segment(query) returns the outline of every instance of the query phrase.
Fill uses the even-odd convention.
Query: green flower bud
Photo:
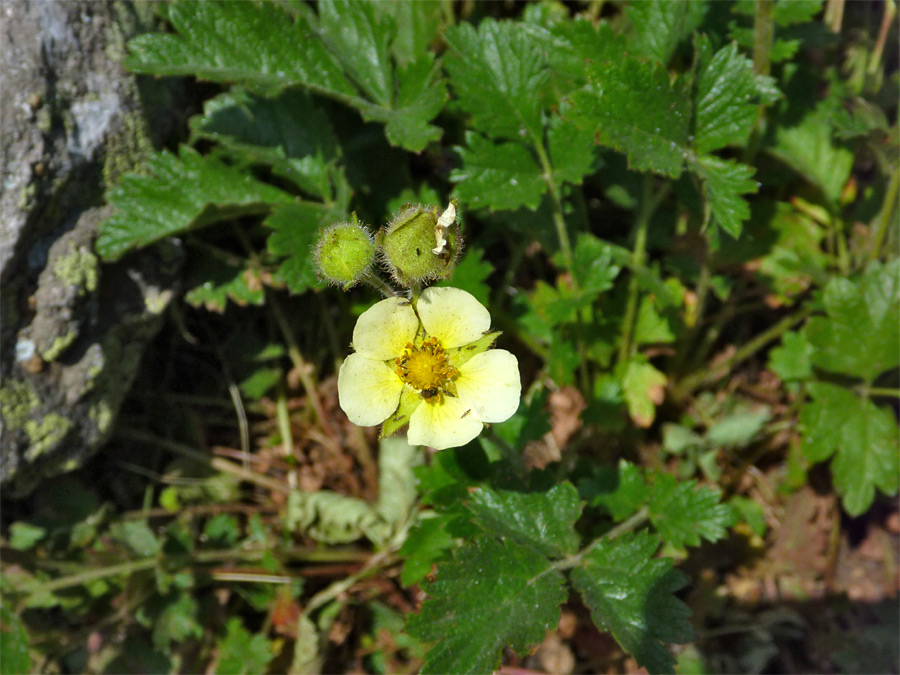
[[[369,273],[375,256],[375,248],[372,236],[366,228],[359,224],[354,213],[353,222],[333,224],[322,231],[317,242],[314,254],[317,272],[319,277],[346,290],[357,284]]]
[[[398,284],[408,287],[412,285],[449,277],[459,259],[463,243],[459,225],[456,221],[457,200],[452,200],[445,211],[433,206],[407,205],[379,235],[378,240],[386,266]]]

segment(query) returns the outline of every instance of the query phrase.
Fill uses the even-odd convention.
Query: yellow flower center
[[[436,338],[430,337],[417,347],[408,342],[402,356],[394,360],[395,366],[394,370],[403,381],[420,392],[423,398],[430,400],[447,390],[454,378],[458,376],[458,371],[449,363],[445,350]]]

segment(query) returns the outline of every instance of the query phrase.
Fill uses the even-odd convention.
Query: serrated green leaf
[[[436,581],[423,585],[428,597],[419,614],[409,617],[407,631],[420,640],[437,643],[427,654],[421,673],[461,673],[490,672],[499,666],[503,647],[509,647],[519,654],[542,641],[546,631],[556,626],[560,616],[560,605],[566,598],[563,576],[546,558],[512,541],[500,542],[488,536],[458,548],[452,561],[440,565]]]
[[[900,478],[900,441],[896,417],[890,409],[877,407],[871,400],[862,398],[845,388],[825,382],[813,382],[807,386],[813,400],[804,406],[799,416],[804,437],[802,447],[804,455],[812,462],[822,462],[835,454],[831,467],[834,484],[846,511],[853,516],[862,515],[874,501],[876,488],[888,495],[896,495]]]
[[[641,48],[641,53],[654,58],[662,64],[667,65],[675,49],[682,40],[690,35],[700,25],[707,10],[707,3],[703,1],[681,2],[674,2],[670,0],[646,0],[627,6],[626,13],[636,32],[638,44]]]
[[[271,165],[275,174],[289,179],[309,194],[324,200],[333,197],[334,165],[340,152],[330,121],[322,110],[313,103],[309,95],[302,90],[290,89],[274,99],[254,96],[237,87],[205,102],[203,115],[192,118],[191,127],[194,137],[215,140],[258,161]]]
[[[347,0],[321,0],[318,4],[318,32],[327,47],[342,63],[347,74],[371,100],[385,107],[391,103],[392,72],[388,48],[393,34],[393,20],[387,16],[377,17],[371,3],[360,3]]]
[[[323,205],[309,202],[298,202],[278,208],[265,220],[265,224],[274,231],[267,241],[267,246],[270,252],[284,259],[278,270],[278,275],[294,293],[300,293],[314,286],[317,281],[315,266],[313,259],[313,247],[320,228],[341,219],[342,214]]]
[[[315,35],[305,16],[290,14],[276,3],[194,2],[177,2],[168,7],[168,18],[178,34],[144,34],[130,41],[126,66],[134,72],[158,75],[192,75],[204,80],[244,83],[261,92],[271,94],[293,84],[302,83],[320,90],[351,96],[356,93],[336,58]]]
[[[596,467],[591,476],[578,482],[579,492],[591,506],[599,507],[608,514],[615,522],[619,522],[632,515],[643,505],[649,494],[649,488],[639,468],[624,460],[619,460],[617,467],[607,466]]]
[[[594,132],[596,141],[627,154],[629,168],[636,171],[652,171],[674,178],[681,174],[690,131],[691,115],[691,100],[686,82],[681,77],[672,82],[666,70],[656,62],[642,62],[621,53],[603,55],[587,64],[587,73],[590,84],[572,95],[571,118],[583,127]],[[608,40],[607,31],[601,31],[601,37]]]
[[[444,33],[450,50],[444,60],[451,84],[463,109],[471,115],[473,128],[495,138],[520,139],[523,133],[530,134],[531,140],[542,138],[541,95],[549,77],[543,52],[535,41],[514,22],[499,22],[487,17],[476,28],[465,22]]]
[[[827,371],[861,378],[870,383],[879,375],[900,365],[900,293],[897,280],[900,260],[882,267],[878,264],[871,266],[864,277],[856,284],[847,279],[833,278],[825,288],[824,299],[827,317],[818,316],[811,318],[803,333],[814,349],[811,359],[814,365]]]
[[[834,204],[839,202],[841,191],[849,176],[855,158],[851,151],[832,142],[832,129],[827,118],[817,110],[809,114],[797,125],[789,127],[782,125],[777,127],[774,146],[772,152],[808,180],[819,187],[826,198]]]
[[[703,181],[703,188],[716,223],[735,239],[740,235],[743,221],[749,217],[750,211],[748,203],[741,195],[758,191],[758,183],[752,179],[755,171],[752,167],[729,160],[724,160],[711,154],[689,159],[691,168]]]
[[[309,8],[291,14],[278,3],[215,2],[178,2],[169,7],[169,17],[178,34],[146,34],[132,40],[127,64],[135,72],[163,75],[189,75],[218,82],[241,83],[257,93],[272,95],[290,86],[301,85],[312,92],[328,96],[357,109],[366,120],[386,122],[386,136],[393,143],[418,153],[428,141],[440,137],[440,129],[428,124],[446,100],[446,88],[438,76],[438,66],[429,52],[419,57],[427,71],[404,64],[397,73],[392,72],[387,46],[393,40],[394,22],[388,15],[376,16],[369,4],[335,0],[319,4],[320,16],[316,17]]]
[[[463,165],[451,172],[450,179],[458,184],[455,191],[461,202],[474,209],[489,208],[496,210],[513,210],[523,206],[533,210],[537,208],[547,187],[538,163],[525,146],[512,142],[496,144],[476,133],[466,132],[467,147],[457,147]]]
[[[629,414],[633,422],[639,427],[646,428],[652,424],[655,418],[656,406],[662,403],[665,395],[664,388],[667,382],[666,376],[640,356],[620,364],[621,373],[620,377]]]
[[[456,539],[447,529],[448,522],[459,516],[447,516],[442,514],[431,517],[422,517],[410,531],[408,536],[401,547],[399,553],[404,559],[400,577],[402,585],[409,586],[419,583],[430,573],[434,564],[445,557]]]
[[[573,257],[573,268],[572,273],[576,276],[582,293],[592,300],[599,294],[613,288],[613,283],[621,270],[621,265],[616,262],[616,255],[612,245],[589,233],[579,233],[577,237]]]
[[[194,307],[204,307],[208,310],[220,313],[224,311],[229,300],[240,306],[251,305],[261,306],[264,301],[264,292],[262,283],[249,267],[247,260],[218,249],[204,248],[201,255],[194,257],[196,263],[191,272],[191,277],[197,284],[184,295],[184,300]],[[248,282],[253,279],[253,288]]]
[[[686,584],[686,578],[672,567],[672,560],[667,558],[658,559],[653,557],[659,542],[647,532],[625,534],[612,540],[602,539],[582,558],[582,564],[572,570],[571,579],[589,609],[596,625],[603,630],[608,630],[620,645],[636,659],[638,663],[654,673],[672,673],[675,660],[662,643],[683,643],[693,640],[693,631],[689,622],[690,609],[673,594]]]
[[[563,109],[560,116],[552,117],[547,134],[547,144],[555,182],[559,185],[565,182],[580,185],[584,176],[592,172],[597,155],[594,143],[593,135],[589,129],[580,128],[564,118],[567,111]]]
[[[385,133],[390,144],[415,152],[421,152],[428,143],[440,139],[442,132],[440,128],[429,123],[441,110],[448,97],[446,87],[441,77],[441,66],[430,52],[425,52],[414,61],[400,66],[397,71],[397,90],[396,103],[392,109],[361,107],[365,119],[386,122]]]
[[[738,52],[737,44],[732,42],[713,54],[711,44],[704,35],[697,38],[696,115],[694,125],[694,148],[701,153],[707,153],[729,145],[745,143],[758,113],[758,101],[755,100],[760,89],[767,91],[775,86],[767,80],[758,83],[758,77],[754,72],[752,61]]]
[[[781,345],[770,352],[769,357],[769,368],[778,375],[781,380],[787,382],[807,379],[812,376],[812,365],[811,358],[814,348],[801,333],[789,332],[783,335]]]
[[[781,0],[773,5],[773,19],[778,26],[789,26],[811,21],[821,10],[824,0]]]
[[[442,22],[442,5],[438,2],[383,2],[372,4],[376,13],[387,14],[391,16],[396,27],[395,35],[391,44],[391,51],[396,61],[401,65],[415,60],[429,49]]]
[[[294,199],[285,192],[257,180],[248,173],[212,157],[204,157],[192,149],[183,146],[178,157],[166,151],[152,155],[148,161],[150,175],[128,174],[106,194],[107,200],[117,211],[101,225],[95,248],[102,258],[113,261],[132,249],[139,248],[184,231],[242,215],[264,213],[274,204],[289,203]]]
[[[227,675],[249,675],[265,672],[268,665],[274,656],[271,644],[262,633],[253,635],[244,627],[241,618],[233,617],[228,622],[226,628],[226,635],[218,641],[219,660],[216,670],[216,674]]]
[[[692,480],[680,482],[671,474],[657,473],[651,490],[650,499],[648,503],[650,518],[662,538],[673,547],[698,546],[703,538],[712,543],[724,537],[728,529],[735,521],[735,513],[729,505],[721,503],[721,495],[719,491],[701,486],[697,487],[696,481]]]
[[[173,600],[167,604],[158,617],[153,622],[152,638],[154,647],[160,652],[165,653],[169,651],[169,646],[171,642],[181,643],[190,638],[199,638],[203,635],[204,629],[197,619],[198,603],[192,595],[179,592]]]
[[[583,508],[577,491],[570,483],[564,482],[545,492],[533,492],[527,493],[495,490],[485,487],[475,490],[467,506],[479,526],[499,538],[512,540],[523,546],[531,548],[546,556],[558,558],[576,551],[581,538],[573,528]]]

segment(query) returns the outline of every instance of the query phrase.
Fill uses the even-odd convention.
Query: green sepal
[[[420,394],[407,385],[404,385],[397,410],[385,420],[382,427],[380,438],[384,439],[394,434],[401,428],[409,423],[411,415],[423,400]]]
[[[500,330],[486,333],[476,341],[458,348],[448,350],[448,360],[453,367],[458,369],[469,360],[473,357],[488,350],[502,333]]]

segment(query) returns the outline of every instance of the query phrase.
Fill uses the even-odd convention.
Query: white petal
[[[339,403],[349,419],[355,424],[362,426],[372,426],[383,422],[397,409],[403,384],[395,372],[382,361],[369,359],[359,353],[349,355],[340,367],[338,382]]]
[[[418,327],[418,320],[409,300],[396,297],[380,301],[364,312],[359,318],[353,332],[353,348],[359,353],[369,358],[384,361],[395,358],[401,355],[406,344],[413,341]]]
[[[464,405],[471,409],[476,418],[484,422],[493,423],[503,422],[515,413],[519,404],[521,392],[520,376],[516,357],[506,350],[494,349],[474,356],[460,368],[459,377],[456,381],[457,394]]]
[[[483,425],[459,399],[445,395],[442,402],[432,404],[425,402],[418,406],[411,416],[408,434],[408,443],[412,445],[425,445],[440,450],[464,445],[476,437],[483,430]]]
[[[465,345],[475,341],[490,329],[491,319],[488,310],[469,293],[460,289],[449,287],[428,287],[420,296],[416,308],[425,330],[431,336],[438,337],[444,348],[448,349]]]

